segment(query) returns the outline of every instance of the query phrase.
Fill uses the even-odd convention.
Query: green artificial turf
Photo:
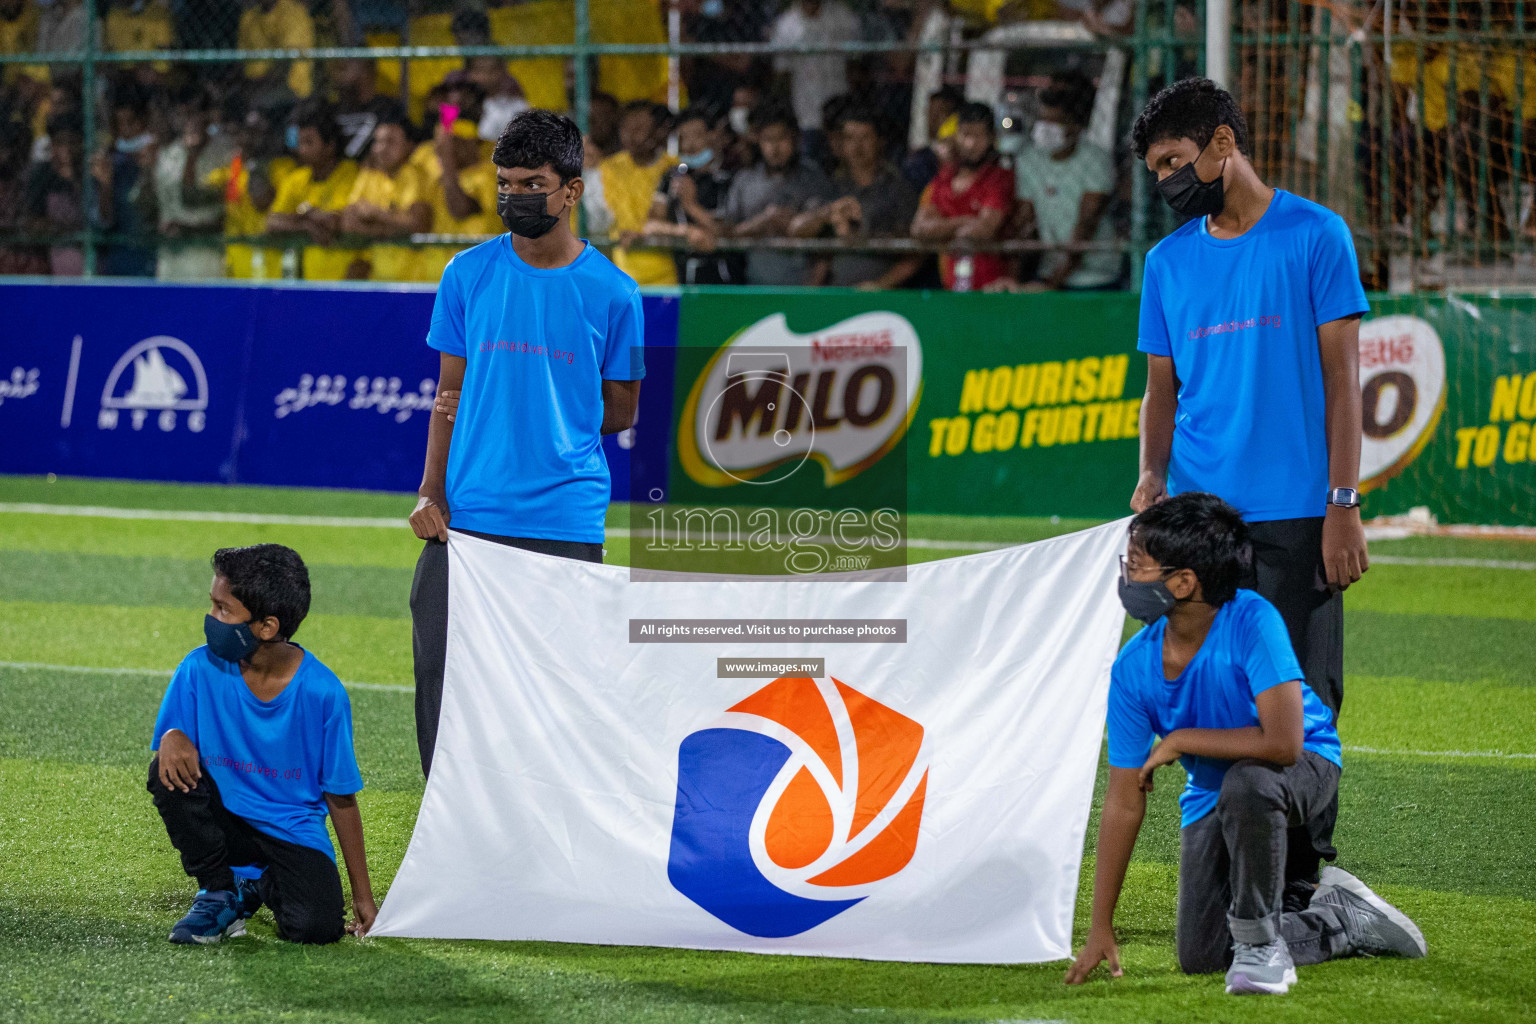
[[[1347,752],[1337,841],[1345,863],[1422,924],[1432,951],[1425,961],[1350,960],[1303,968],[1299,985],[1285,998],[1239,1000],[1223,995],[1219,977],[1183,977],[1172,959],[1177,847],[1176,769],[1161,777],[1118,915],[1126,976],[1070,990],[1059,983],[1065,964],[1006,967],[919,965],[620,947],[379,939],[306,949],[276,941],[264,912],[246,937],[211,949],[170,947],[163,938],[192,895],[143,788],[149,728],[170,668],[200,640],[212,548],[272,539],[298,547],[313,567],[315,606],[300,638],[352,683],[358,754],[368,786],[361,798],[376,892],[382,897],[403,855],[422,792],[412,722],[408,590],[418,545],[406,529],[140,520],[4,513],[0,515],[0,1022],[774,1021],[1473,1021],[1536,1020],[1536,821],[1527,798],[1536,783],[1536,571],[1379,563],[1346,598],[1346,701],[1340,729]],[[0,502],[404,520],[410,495],[0,477]],[[934,540],[1027,541],[1081,527],[1084,521],[913,516],[910,535]],[[1373,555],[1536,562],[1536,546],[1515,541],[1419,538],[1372,544]],[[1087,919],[1093,828],[1077,911],[1080,938]],[[624,561],[628,543],[610,538],[608,560]],[[961,553],[923,548],[914,559]]]

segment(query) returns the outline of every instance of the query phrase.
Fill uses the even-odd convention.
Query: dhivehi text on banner
[[[451,593],[446,685],[436,757],[410,844],[373,931],[373,935],[630,944],[915,961],[1001,963],[1044,961],[1068,957],[1081,854],[1102,736],[1109,674],[1124,622],[1114,583],[1126,533],[1123,521],[1038,543],[910,566],[904,582],[823,577],[751,581],[702,576],[639,584],[624,567],[561,560],[454,534],[449,542]]]

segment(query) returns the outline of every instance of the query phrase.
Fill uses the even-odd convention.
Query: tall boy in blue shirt
[[[1333,211],[1263,182],[1250,160],[1249,128],[1233,96],[1206,78],[1189,78],[1168,86],[1149,101],[1132,128],[1134,152],[1157,177],[1157,189],[1184,222],[1146,256],[1137,347],[1147,354],[1148,382],[1142,407],[1140,475],[1130,505],[1138,513],[1170,494],[1193,491],[1213,492],[1237,508],[1248,526],[1253,555],[1241,585],[1255,590],[1279,610],[1309,687],[1337,717],[1343,688],[1343,591],[1369,568],[1358,493],[1362,427],[1358,340],[1360,317],[1369,310],[1348,225]],[[1321,859],[1336,859],[1332,838],[1336,806],[1290,834],[1288,909],[1304,908]]]
[[[245,933],[245,923],[263,904],[271,908],[280,938],[302,943],[335,943],[346,930],[342,887],[326,825],[328,811],[345,857],[353,895],[353,933],[364,935],[376,916],[356,795],[363,787],[353,751],[350,701],[340,681],[315,656],[290,641],[310,608],[310,585],[306,567],[297,552],[278,544],[217,550],[212,559],[211,611],[205,618],[206,645],[190,653],[178,667],[165,694],[154,729],[148,788],[187,873],[200,885],[190,911],[171,929],[170,942],[208,944]],[[254,866],[260,875],[248,878],[247,866]]]
[[[1190,491],[1154,505],[1132,520],[1120,587],[1127,612],[1147,623],[1124,647],[1113,666],[1108,711],[1109,785],[1101,815],[1090,935],[1066,979],[1079,984],[1104,959],[1120,975],[1112,918],[1158,767],[1180,760],[1189,778],[1180,800],[1182,819],[1176,939],[1180,967],[1188,974],[1226,970],[1226,991],[1235,994],[1283,994],[1296,980],[1295,966],[1356,954],[1424,956],[1426,943],[1414,923],[1346,871],[1329,866],[1305,910],[1283,911],[1287,827],[1307,825],[1334,804],[1341,770],[1340,744],[1330,711],[1307,686],[1279,612],[1257,592],[1237,589],[1249,533],[1238,512],[1214,495]]]
[[[498,184],[497,211],[509,232],[459,254],[447,265],[438,290],[426,343],[440,353],[439,400],[431,417],[419,500],[409,522],[423,542],[411,591],[418,747],[424,775],[430,772],[441,709],[448,623],[448,528],[502,544],[565,558],[600,562],[611,480],[600,437],[633,425],[644,367],[642,301],[635,282],[571,230],[570,218],[583,193],[583,139],[573,120],[549,111],[529,109],[510,121],[493,150]]]

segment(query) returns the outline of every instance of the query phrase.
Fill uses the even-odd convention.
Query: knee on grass
[[[338,942],[345,932],[344,914],[336,912],[326,912],[317,908],[292,909],[284,907],[282,912],[276,915],[277,933],[280,938],[294,943],[323,945]]]

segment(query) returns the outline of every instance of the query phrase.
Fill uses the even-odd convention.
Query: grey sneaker
[[[1277,938],[1274,942],[1264,945],[1251,945],[1235,941],[1233,961],[1226,974],[1226,993],[1231,994],[1285,994],[1297,980],[1295,965],[1283,938]]]
[[[1312,901],[1312,906],[1325,905],[1335,907],[1342,911],[1345,923],[1345,931],[1353,952],[1372,956],[1393,955],[1419,959],[1427,954],[1427,944],[1419,928],[1403,913],[1376,894],[1357,877],[1337,867],[1328,866],[1321,874],[1319,887]]]

